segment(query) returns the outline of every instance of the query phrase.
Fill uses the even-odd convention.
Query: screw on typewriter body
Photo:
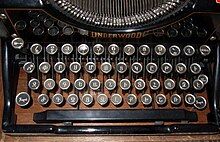
[[[193,85],[194,89],[198,90],[198,91],[203,89],[204,88],[204,84],[201,80],[197,79],[193,81]]]
[[[43,94],[42,94],[38,96],[38,103],[43,106],[48,104],[49,100],[50,100],[48,96],[49,95]]]
[[[70,85],[71,85],[70,81],[66,78],[64,78],[59,81],[59,86],[62,90],[66,90],[69,89]]]
[[[178,72],[180,74],[184,74],[187,70],[187,68],[185,64],[183,63],[178,63],[176,66],[176,72]]]
[[[112,79],[107,79],[105,82],[105,88],[110,91],[114,90],[116,87],[116,81]]]
[[[28,84],[28,86],[31,90],[35,90],[39,89],[40,85],[40,81],[37,79],[34,78],[30,80]]]
[[[78,53],[81,55],[87,55],[89,51],[89,49],[88,45],[84,44],[82,44],[78,46]]]
[[[200,46],[200,50],[199,48],[201,55],[206,56],[208,56],[211,52],[211,48],[207,45],[204,45]]]
[[[16,96],[15,100],[16,104],[21,107],[25,107],[26,106],[30,103],[31,99],[29,94],[25,92],[21,92]]]
[[[61,73],[60,74],[64,72],[66,68],[66,65],[62,62],[58,62],[54,65],[54,69],[57,73]]]
[[[108,95],[103,94],[99,94],[97,97],[97,102],[102,106],[104,106],[108,103],[109,99],[107,96]]]
[[[154,50],[155,50],[155,53],[160,56],[164,55],[166,52],[166,48],[162,45],[157,45]]]
[[[134,94],[130,94],[128,95],[126,100],[127,100],[128,105],[133,106],[136,104],[137,104],[138,101],[136,96]]]
[[[186,104],[191,105],[193,105],[195,103],[196,99],[194,95],[192,94],[188,94],[185,96],[185,100]]]
[[[92,79],[91,81],[90,79],[89,86],[93,91],[94,89],[94,91],[99,89],[101,85],[100,81],[97,79]]]
[[[173,90],[175,87],[175,81],[171,79],[167,79],[164,81],[164,85],[165,89],[169,90]]]
[[[174,45],[170,47],[169,50],[170,54],[175,57],[180,55],[181,51],[179,47],[175,45]]]
[[[193,74],[199,74],[201,71],[201,67],[198,63],[194,63],[190,65],[190,69]]]
[[[46,48],[46,52],[51,55],[55,55],[53,54],[57,53],[58,49],[57,45],[53,44],[49,44]]]
[[[204,84],[205,86],[207,84],[209,80],[208,78],[209,77],[204,74],[202,74],[198,76],[198,79],[202,81]]]
[[[127,79],[122,79],[120,82],[120,86],[122,90],[129,90],[131,86],[131,82]]]
[[[80,69],[81,71],[81,66],[79,62],[72,62],[69,67],[70,71],[74,73],[79,73]]]
[[[164,63],[161,65],[161,69],[163,73],[168,74],[172,72],[173,68],[171,64],[169,63]]]
[[[52,98],[52,102],[57,105],[61,105],[64,101],[64,97],[60,94],[55,94]]]
[[[45,88],[50,91],[51,90],[53,90],[55,88],[56,84],[56,82],[52,79],[49,79],[45,80],[44,84],[44,88]]]
[[[73,51],[73,46],[70,44],[64,44],[61,48],[61,50],[63,54],[68,55],[72,53]]]
[[[181,101],[181,96],[177,94],[173,94],[171,97],[171,104],[176,105],[180,105],[182,100]]]
[[[25,72],[30,74],[31,73],[35,70],[35,64],[31,62],[27,62],[23,65],[23,69]]]
[[[94,100],[93,96],[90,94],[84,94],[81,99],[81,101],[82,101],[84,105],[88,106],[92,105],[92,104]]]
[[[104,50],[104,46],[100,44],[95,44],[97,45],[93,46],[93,51],[97,56],[98,54],[98,56],[103,54],[105,49]]]
[[[24,40],[21,38],[17,37],[13,39],[11,43],[12,47],[15,49],[20,49],[24,47]]]
[[[47,62],[43,62],[39,65],[39,69],[41,73],[45,73],[45,74],[49,72],[51,67],[51,65]]]
[[[41,45],[37,43],[36,43],[32,45],[30,49],[31,53],[35,54],[36,55],[37,55],[41,53],[43,48],[42,45]]]
[[[147,45],[141,45],[139,48],[139,53],[144,56],[147,56],[150,52],[150,47]]]
[[[147,72],[151,74],[153,74],[157,72],[158,68],[158,66],[154,63],[148,63],[146,67]]]
[[[67,99],[67,103],[73,106],[75,106],[79,101],[79,99],[77,95],[75,94],[70,94]]]
[[[161,105],[165,105],[167,101],[166,96],[162,94],[158,94],[156,97],[156,103],[161,106]]]
[[[101,64],[101,71],[106,74],[110,73],[112,69],[112,65],[110,63],[106,62],[105,62]]]
[[[125,54],[129,56],[133,55],[135,52],[135,47],[133,45],[129,44],[125,46],[124,49],[123,49]]]
[[[195,50],[193,46],[189,45],[185,46],[183,50],[185,55],[188,56],[193,56],[195,52]]]
[[[160,81],[156,79],[152,79],[151,81],[150,79],[149,85],[152,90],[154,90],[154,91],[159,89],[160,87]]]
[[[132,64],[131,68],[133,73],[138,74],[143,70],[142,64],[138,62],[136,62]]]
[[[121,95],[117,94],[113,94],[111,97],[111,101],[113,105],[118,106],[123,102],[123,97],[122,99]]]
[[[152,99],[151,95],[147,94],[145,94],[141,96],[141,102],[145,105],[150,105],[151,104],[153,99]]]
[[[124,62],[119,62],[116,67],[117,72],[122,74],[126,72],[128,67],[127,66]]]
[[[0,14],[0,19],[7,19],[7,16],[3,13]]]
[[[115,44],[111,44],[108,48],[108,52],[112,55],[117,55],[118,54],[120,50],[119,46]]]
[[[86,86],[86,82],[82,79],[77,79],[74,83],[74,87],[78,90],[83,90]]]
[[[144,89],[146,85],[144,80],[142,79],[137,79],[134,83],[134,87],[138,90],[143,90]]]
[[[194,104],[194,105],[197,109],[202,110],[207,106],[207,102],[205,98],[201,96],[197,96],[196,99],[195,103]]]
[[[179,87],[181,90],[185,90],[184,91],[189,89],[190,88],[190,84],[188,80],[184,79],[181,79],[179,82]]]
[[[88,62],[87,64],[86,62],[85,69],[86,71],[91,74],[95,72],[96,70],[96,64],[92,62]]]

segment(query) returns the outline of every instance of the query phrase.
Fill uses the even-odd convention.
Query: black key
[[[30,102],[31,98],[29,94],[25,92],[21,92],[18,94],[17,95],[15,99],[16,104],[21,107],[23,107],[27,106]]]
[[[42,45],[41,45],[37,43],[33,44],[30,48],[31,53],[32,53],[36,55],[40,54],[41,53],[43,48]]]
[[[187,68],[185,64],[183,63],[178,63],[176,66],[176,71],[180,74],[184,74],[187,70]]]
[[[196,101],[196,100],[195,96],[191,94],[187,94],[185,97],[185,100],[186,104],[191,105],[193,105]]]
[[[101,64],[101,71],[106,74],[110,73],[112,69],[112,65],[110,63],[106,62],[105,62]]]
[[[97,102],[102,106],[106,105],[107,104],[109,100],[107,96],[108,95],[103,94],[99,94],[97,97]]]
[[[207,45],[203,45],[201,46],[200,47],[200,51],[201,55],[206,56],[208,56],[211,52],[211,48]]]
[[[70,55],[73,51],[73,46],[70,44],[64,44],[61,48],[62,53],[66,55]]]
[[[180,55],[181,51],[179,47],[175,45],[174,45],[170,47],[169,50],[170,54],[175,57]]]
[[[141,64],[137,62],[133,63],[131,68],[133,72],[133,73],[138,74],[143,70],[143,68]]]
[[[146,67],[147,72],[151,74],[153,74],[157,72],[158,68],[158,66],[154,63],[148,63]]]
[[[160,87],[160,81],[156,79],[151,79],[153,80],[150,80],[149,84],[151,89],[154,90],[158,90]]]
[[[28,85],[31,90],[35,90],[39,89],[40,85],[40,81],[37,79],[34,78],[30,80],[28,84]]]
[[[127,70],[127,65],[123,62],[119,62],[116,67],[117,71],[122,74],[126,72]]]
[[[201,71],[201,67],[198,63],[194,63],[190,65],[190,69],[193,74],[199,74]]]
[[[91,81],[90,79],[89,86],[92,90],[98,90],[100,88],[101,84],[99,80],[97,79],[92,79]]]
[[[163,73],[168,74],[172,72],[173,68],[171,64],[169,63],[164,63],[161,65],[161,69]]]
[[[26,62],[23,67],[23,69],[25,72],[30,74],[31,73],[35,70],[35,64],[31,62]]]
[[[86,82],[82,79],[77,79],[74,83],[75,88],[78,90],[83,90],[86,86]]]
[[[78,104],[79,100],[78,96],[75,94],[70,94],[67,99],[67,103],[73,106],[77,104]]]
[[[180,95],[176,94],[173,94],[171,97],[171,103],[174,105],[180,105],[182,100]]]
[[[197,96],[199,97],[196,97],[196,100],[194,105],[197,109],[202,110],[206,108],[207,104],[207,102],[205,98],[201,96]]]
[[[115,89],[116,87],[116,81],[112,79],[107,79],[105,82],[105,87],[106,89],[111,91]]]
[[[165,89],[169,90],[173,90],[175,87],[175,81],[171,79],[167,79],[164,81],[164,85]]]
[[[81,101],[82,101],[84,105],[88,106],[92,104],[94,100],[92,95],[90,94],[84,94],[82,97]]]
[[[141,96],[141,102],[145,105],[150,105],[151,104],[153,99],[152,99],[151,95],[147,94],[145,94]]]
[[[122,99],[121,95],[117,94],[113,94],[111,97],[111,101],[113,105],[117,106],[121,104],[123,101],[123,97]]]
[[[63,103],[64,99],[64,97],[60,94],[55,94],[52,98],[52,102],[57,105],[61,105]]]
[[[165,105],[167,101],[166,96],[162,94],[158,94],[156,97],[156,103],[159,105]]]
[[[150,47],[147,45],[141,45],[139,48],[139,53],[144,56],[145,56],[149,55],[150,51]]]
[[[79,62],[72,62],[69,67],[71,72],[75,73],[79,73],[80,69],[81,71],[81,66]]]
[[[181,79],[179,82],[179,87],[181,90],[185,90],[184,91],[189,89],[190,88],[190,84],[188,80],[184,79]]]
[[[197,79],[193,81],[193,86],[195,90],[202,90],[204,88],[204,84],[201,80]]]
[[[91,74],[95,72],[96,70],[96,64],[92,62],[88,62],[85,66],[85,70],[89,73]]]
[[[66,65],[62,62],[58,62],[54,65],[54,69],[57,73],[61,73],[60,74],[64,72],[66,68]]]
[[[59,81],[59,86],[62,90],[66,90],[69,89],[69,88],[71,85],[70,81],[66,78],[64,78]]]
[[[117,55],[118,54],[120,50],[118,45],[114,44],[111,44],[108,48],[108,52],[112,55]]]
[[[133,94],[129,94],[127,97],[127,101],[128,105],[133,106],[136,104],[137,104],[138,100],[137,102],[137,97]]]
[[[155,48],[155,53],[159,56],[161,56],[165,54],[166,53],[166,49],[165,46],[161,45],[157,45]]]
[[[137,79],[134,83],[135,88],[138,90],[143,90],[144,89],[146,85],[144,80],[142,79]]]
[[[89,53],[89,49],[88,45],[84,44],[82,44],[78,46],[78,53],[82,55],[87,55]]]
[[[55,88],[56,84],[56,82],[52,79],[48,79],[46,80],[45,80],[44,84],[44,88],[46,88],[48,90],[53,90]]]
[[[198,79],[202,81],[204,84],[205,86],[207,84],[209,80],[208,78],[209,77],[204,74],[202,74],[198,76]]]
[[[60,32],[58,27],[56,26],[51,26],[53,27],[49,27],[48,30],[48,34],[54,37],[55,35],[56,37],[59,33]]]
[[[58,49],[57,45],[53,44],[49,44],[46,48],[46,52],[51,55],[55,55],[53,54],[57,53]]]
[[[39,69],[41,73],[45,73],[45,74],[49,72],[51,67],[51,65],[47,62],[43,62],[39,65]]]
[[[129,44],[125,46],[124,49],[124,53],[129,56],[133,55],[135,52],[135,47],[132,45]]]
[[[195,52],[195,50],[193,46],[189,45],[188,45],[186,46],[185,46],[183,50],[186,56],[193,56]]]
[[[42,94],[38,96],[38,103],[43,106],[48,104],[49,100],[50,100],[48,96],[49,95],[43,94]]]
[[[131,86],[131,82],[127,79],[122,79],[120,82],[120,86],[122,90],[129,90]]]
[[[93,48],[93,52],[97,55],[98,55],[98,56],[103,54],[105,49],[104,50],[104,46],[100,44],[96,44]]]

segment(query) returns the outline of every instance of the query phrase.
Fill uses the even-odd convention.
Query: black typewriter
[[[2,126],[5,133],[14,134],[34,133],[39,134],[187,134],[210,134],[219,133],[220,121],[220,30],[220,4],[214,0],[27,0],[0,0],[0,29],[3,85],[4,91],[4,110]]]

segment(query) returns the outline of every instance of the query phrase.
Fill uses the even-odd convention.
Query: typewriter
[[[26,1],[22,0],[0,0],[0,27],[3,87],[4,108],[2,124],[4,133],[13,134],[137,134],[210,134],[219,133],[220,124],[220,41],[220,0],[208,0],[30,0]]]

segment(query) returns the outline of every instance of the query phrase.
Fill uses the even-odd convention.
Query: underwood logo
[[[119,34],[115,33],[117,34],[107,33],[92,32],[91,33],[91,37],[94,38],[141,38],[146,36],[152,33],[149,32],[144,32],[130,33],[117,33]]]

